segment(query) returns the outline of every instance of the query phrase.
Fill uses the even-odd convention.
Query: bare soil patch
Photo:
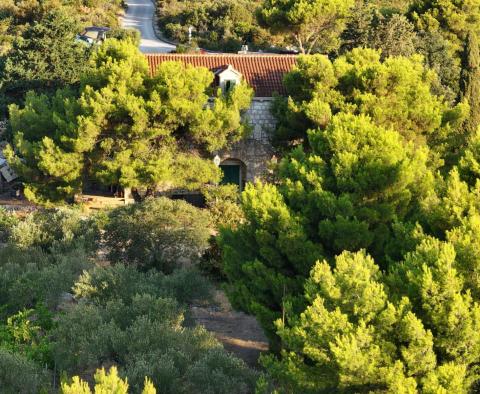
[[[243,360],[250,366],[255,368],[258,367],[258,359],[261,353],[268,350],[268,343],[263,331],[255,318],[242,312],[238,312],[233,310],[225,294],[221,290],[216,290],[213,304],[192,306],[190,311],[196,323],[202,325],[216,337],[224,346],[224,348]]]

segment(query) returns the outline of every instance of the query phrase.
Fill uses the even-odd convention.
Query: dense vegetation
[[[437,75],[426,67],[419,56],[384,56],[373,49],[355,48],[332,61],[322,55],[301,57],[296,68],[285,78],[288,98],[278,98],[274,107],[279,123],[274,135],[278,147],[285,155],[276,168],[276,179],[272,184],[248,185],[241,198],[245,221],[234,229],[223,229],[220,239],[230,300],[239,308],[255,315],[269,336],[273,353],[262,360],[269,374],[258,383],[259,391],[318,393],[467,393],[479,386],[477,366],[480,355],[480,295],[477,281],[479,220],[478,143],[478,45],[475,32],[470,31],[465,47],[462,73],[456,89],[461,92],[456,100],[447,100],[436,87]]]
[[[100,232],[108,238],[112,229],[124,213],[122,208],[94,216],[86,216],[79,211],[66,208],[38,211],[20,219],[2,211],[2,228],[6,244],[0,250],[0,384],[4,393],[22,393],[55,392],[61,375],[91,377],[95,370],[103,366],[117,365],[122,377],[126,376],[132,393],[141,393],[146,377],[157,389],[157,393],[186,393],[197,392],[214,393],[251,392],[254,376],[242,362],[226,353],[213,336],[194,324],[188,313],[188,307],[192,302],[209,299],[210,285],[191,264],[190,257],[202,252],[206,246],[202,240],[194,241],[188,232],[203,228],[207,214],[182,202],[159,199],[135,205],[137,222],[157,228],[165,239],[175,240],[176,257],[183,257],[187,264],[170,264],[167,274],[137,261],[119,262],[111,265],[95,257],[98,247],[115,253],[117,245],[107,241],[104,245]],[[144,249],[145,262],[159,256],[173,255],[169,243],[150,250],[151,240],[136,240],[136,250]],[[74,378],[73,383],[62,382],[62,393],[78,393],[75,388],[80,382]],[[165,212],[171,212],[176,221],[165,226]],[[102,372],[97,372],[96,379],[102,381]]]
[[[82,0],[72,1],[49,0],[45,1],[13,0],[5,0],[0,3],[0,116],[4,113],[8,104],[21,102],[26,92],[32,90],[49,93],[66,86],[78,87],[80,77],[87,64],[88,58],[88,50],[86,46],[75,41],[75,37],[85,26],[98,25],[116,28],[118,24],[118,16],[121,9],[121,0],[86,1]]]
[[[250,106],[252,90],[243,83],[231,92],[217,94],[211,106],[208,101],[212,91],[213,73],[205,68],[196,68],[177,62],[162,62],[154,76],[150,77],[146,59],[130,40],[118,41],[113,39],[108,41],[91,55],[88,69],[83,73],[79,93],[61,88],[52,96],[30,92],[26,97],[24,108],[14,105],[10,107],[10,117],[13,134],[13,147],[5,151],[11,164],[25,179],[25,194],[29,199],[47,204],[66,199],[81,191],[84,184],[92,180],[105,185],[115,184],[149,195],[156,191],[174,187],[192,190],[220,180],[220,172],[211,159],[213,152],[226,147],[247,135],[251,129],[241,120],[241,113]]]
[[[222,175],[211,159],[214,153],[247,136],[250,129],[240,116],[250,104],[252,91],[242,83],[226,94],[211,91],[212,74],[207,70],[164,62],[153,77],[132,39],[108,40],[101,47],[88,49],[76,45],[72,37],[89,14],[108,23],[109,14],[83,13],[84,4],[15,1],[0,9],[2,53],[2,94],[9,107],[12,140],[6,155],[24,181],[26,197],[45,205],[64,204],[89,181],[135,189],[138,200],[173,187],[204,192],[206,210],[161,197],[91,216],[66,208],[39,211],[21,218],[3,213],[0,217],[0,385],[13,393],[59,389],[66,393],[88,393],[93,374],[97,391],[188,393],[252,393],[256,377],[243,363],[225,352],[209,333],[191,322],[188,305],[209,296],[209,282],[195,269],[197,264],[221,281],[233,306],[255,316],[268,336],[271,352],[260,359],[265,371],[256,384],[257,393],[441,393],[466,394],[480,390],[480,102],[480,1],[454,1],[245,0],[241,2],[158,0],[160,26],[169,37],[187,44],[189,26],[193,26],[193,45],[236,52],[244,42],[260,49],[295,49],[304,54],[284,80],[287,96],[274,99],[273,111],[278,121],[272,140],[279,159],[268,182],[247,185],[238,205],[234,187],[214,187]],[[53,48],[47,56],[38,49]],[[60,376],[78,376],[59,382]]]
[[[260,4],[260,0],[243,0],[239,1],[231,0],[202,0],[193,2],[182,0],[156,0],[158,11],[158,22],[167,37],[184,44],[189,44],[189,27],[193,27],[192,36],[193,40],[190,44],[193,48],[197,45],[203,48],[233,52],[239,51],[242,45],[248,43],[251,49],[259,49],[268,47],[280,39],[271,35],[266,29],[261,27],[257,21],[254,11]]]

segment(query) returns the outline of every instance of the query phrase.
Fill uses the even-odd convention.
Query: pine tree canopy
[[[285,83],[288,93],[288,99],[279,98],[274,109],[280,121],[275,134],[276,143],[282,146],[296,144],[304,140],[308,129],[317,127],[324,128],[335,114],[342,112],[368,115],[375,124],[387,128],[393,128],[407,139],[421,145],[438,134],[446,133],[462,119],[464,103],[453,108],[432,92],[436,74],[424,67],[422,58],[418,56],[406,57],[388,57],[382,61],[378,50],[356,48],[333,61],[321,55],[299,58],[296,69],[285,77]]]
[[[445,167],[442,154],[449,149],[448,141],[465,118],[469,105],[462,103],[453,107],[431,92],[431,83],[435,76],[424,69],[420,57],[387,57],[383,63],[375,50],[356,49],[333,62],[322,56],[301,57],[297,68],[285,78],[291,97],[284,103],[283,130],[293,132],[289,150],[277,166],[274,183],[249,185],[241,197],[246,221],[233,229],[223,229],[220,237],[229,298],[236,307],[256,316],[269,336],[272,354],[262,360],[278,392],[327,393],[467,393],[478,379],[476,365],[480,350],[480,324],[478,239],[480,206],[480,182],[476,182],[478,138],[472,139],[470,155],[465,154],[463,167]]]
[[[6,152],[14,167],[25,179],[25,194],[31,200],[47,203],[64,199],[80,191],[84,182],[93,179],[103,184],[154,190],[174,187],[194,189],[206,183],[220,181],[220,171],[210,158],[211,152],[223,148],[247,135],[251,129],[242,120],[241,115],[250,105],[253,90],[241,83],[228,95],[212,91],[213,74],[209,70],[172,62],[161,63],[156,75],[150,78],[146,59],[131,41],[107,40],[91,57],[88,70],[82,75],[79,97],[60,89],[53,98],[29,92],[24,107],[10,106],[10,114],[15,144]]]

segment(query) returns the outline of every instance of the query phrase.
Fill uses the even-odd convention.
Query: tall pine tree
[[[472,30],[468,35],[465,45],[464,55],[462,61],[461,92],[461,98],[468,100],[470,107],[470,114],[464,123],[465,131],[468,135],[474,134],[480,123],[480,54],[477,36]]]

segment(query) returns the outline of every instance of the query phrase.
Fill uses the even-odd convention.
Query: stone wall
[[[274,117],[270,111],[273,99],[271,98],[259,98],[257,97],[253,99],[250,109],[246,112],[245,116],[249,121],[253,129],[250,136],[234,145],[232,149],[227,151],[222,151],[219,155],[222,161],[229,159],[236,159],[242,161],[246,166],[246,174],[244,174],[246,182],[251,182],[265,177],[267,173],[267,164],[273,156],[273,150],[270,141],[270,135],[275,126],[276,122]]]

